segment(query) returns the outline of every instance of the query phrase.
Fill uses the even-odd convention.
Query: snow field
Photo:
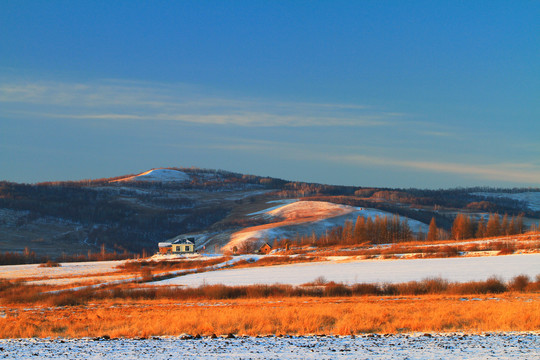
[[[8,265],[0,266],[0,278],[11,279],[38,277],[49,277],[53,278],[77,276],[89,275],[96,275],[102,273],[113,272],[118,271],[117,266],[125,262],[124,260],[120,260],[116,261],[82,262],[62,263],[60,267],[40,267],[39,264],[17,265]]]
[[[461,282],[485,280],[493,276],[499,277],[506,281],[518,275],[525,274],[532,278],[540,273],[540,254],[522,254],[515,255],[484,257],[467,257],[445,258],[398,260],[359,260],[347,262],[330,262],[302,263],[286,265],[232,269],[191,274],[157,282],[150,283],[156,285],[178,285],[196,287],[206,284],[220,284],[232,286],[259,284],[282,284],[299,285],[311,282],[322,276],[327,280],[345,284],[364,283],[398,283],[412,281],[419,281],[426,278],[440,277],[453,282]]]
[[[38,358],[57,359],[151,359],[156,360],[176,358],[209,360],[214,359],[371,359],[405,359],[414,360],[437,359],[496,359],[500,360],[517,359],[538,359],[540,335],[536,333],[500,333],[498,334],[472,335],[457,334],[449,335],[392,335],[386,336],[372,335],[352,337],[316,336],[294,337],[268,337],[258,338],[250,337],[182,340],[178,337],[169,337],[146,339],[117,339],[108,341],[87,339],[0,339],[0,357],[12,359],[34,359]]]

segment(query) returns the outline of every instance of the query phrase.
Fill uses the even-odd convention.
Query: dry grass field
[[[53,337],[96,337],[106,335],[112,337],[147,337],[151,336],[188,334],[197,335],[225,334],[250,335],[285,334],[296,335],[323,334],[346,335],[365,333],[438,332],[465,332],[470,333],[512,331],[535,331],[540,329],[540,293],[509,293],[500,295],[460,296],[436,295],[389,297],[366,296],[362,297],[336,297],[320,298],[306,297],[251,299],[185,301],[155,300],[144,301],[122,300],[108,300],[98,301],[81,306],[65,307],[29,306],[25,304],[7,306],[0,308],[0,338]]]

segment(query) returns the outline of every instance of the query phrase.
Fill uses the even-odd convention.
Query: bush
[[[510,247],[504,247],[496,254],[499,255],[509,255],[514,253],[514,249],[513,249]]]
[[[519,275],[515,277],[514,277],[511,282],[510,281],[508,288],[514,291],[522,292],[526,289],[530,282],[530,280],[528,276],[524,275]]]
[[[426,289],[426,292],[432,294],[436,294],[445,292],[448,289],[449,285],[448,281],[441,278],[429,278],[422,281]]]
[[[359,283],[361,284],[356,284],[352,286],[352,293],[355,295],[380,295],[382,294],[382,290],[378,285],[369,283]]]
[[[234,299],[242,297],[246,297],[247,288],[243,286],[232,287],[223,285],[207,285],[201,287],[202,292],[205,298],[212,299]]]
[[[410,281],[410,282],[398,284],[394,285],[396,290],[395,291],[397,294],[402,295],[421,295],[426,293],[427,291],[424,285],[420,282],[414,281]]]
[[[485,281],[472,281],[470,282],[453,284],[449,290],[450,293],[459,294],[478,294],[497,293],[501,293],[507,291],[506,285],[499,279],[495,277],[492,277]]]
[[[313,281],[313,285],[318,286],[322,286],[328,283],[327,279],[323,276],[322,275],[318,277]]]
[[[153,280],[152,270],[150,268],[146,267],[145,267],[140,270],[142,282],[149,282]]]
[[[324,291],[324,296],[334,297],[343,296],[351,296],[352,294],[351,288],[345,285],[332,282],[330,282],[325,286]]]
[[[440,248],[440,252],[437,254],[439,258],[440,257],[456,257],[460,255],[458,248],[454,246],[444,246]]]
[[[498,278],[494,277],[488,279],[485,283],[486,291],[486,293],[502,293],[506,291],[507,289],[506,285]]]
[[[52,260],[48,260],[48,261],[39,265],[39,267],[60,267],[61,265],[61,264],[57,262]]]

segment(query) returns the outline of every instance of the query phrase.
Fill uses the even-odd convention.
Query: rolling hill
[[[407,221],[413,233],[426,232],[430,220],[435,217],[440,228],[449,230],[457,213],[465,213],[478,218],[493,212],[512,215],[523,213],[526,225],[536,224],[540,218],[538,209],[539,189],[494,189],[484,188],[432,190],[340,186],[289,181],[268,177],[240,174],[226,171],[191,168],[158,168],[141,173],[102,179],[25,184],[0,181],[0,253],[10,252],[21,253],[25,250],[53,257],[61,257],[105,251],[127,252],[156,251],[158,242],[183,234],[190,234],[197,237],[197,246],[208,252],[222,252],[251,243],[253,247],[265,241],[324,233],[336,226],[361,217],[389,216],[398,215]]]

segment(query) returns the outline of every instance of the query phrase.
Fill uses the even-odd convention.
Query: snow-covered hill
[[[160,182],[186,182],[191,180],[191,177],[183,171],[171,169],[164,169],[161,168],[157,169],[153,169],[142,173],[138,175],[129,177],[115,181],[137,181]]]
[[[249,227],[232,234],[230,242],[221,249],[226,252],[232,251],[234,247],[241,249],[246,246],[259,247],[266,241],[285,238],[293,239],[298,236],[315,234],[319,235],[333,227],[342,225],[347,221],[355,221],[358,216],[366,217],[387,216],[392,217],[393,214],[378,210],[360,208],[320,201],[296,201],[284,200],[285,205],[272,207],[266,210],[250,214],[252,215],[274,220],[269,224]],[[427,232],[428,228],[426,224],[410,219],[405,218],[413,232]]]

